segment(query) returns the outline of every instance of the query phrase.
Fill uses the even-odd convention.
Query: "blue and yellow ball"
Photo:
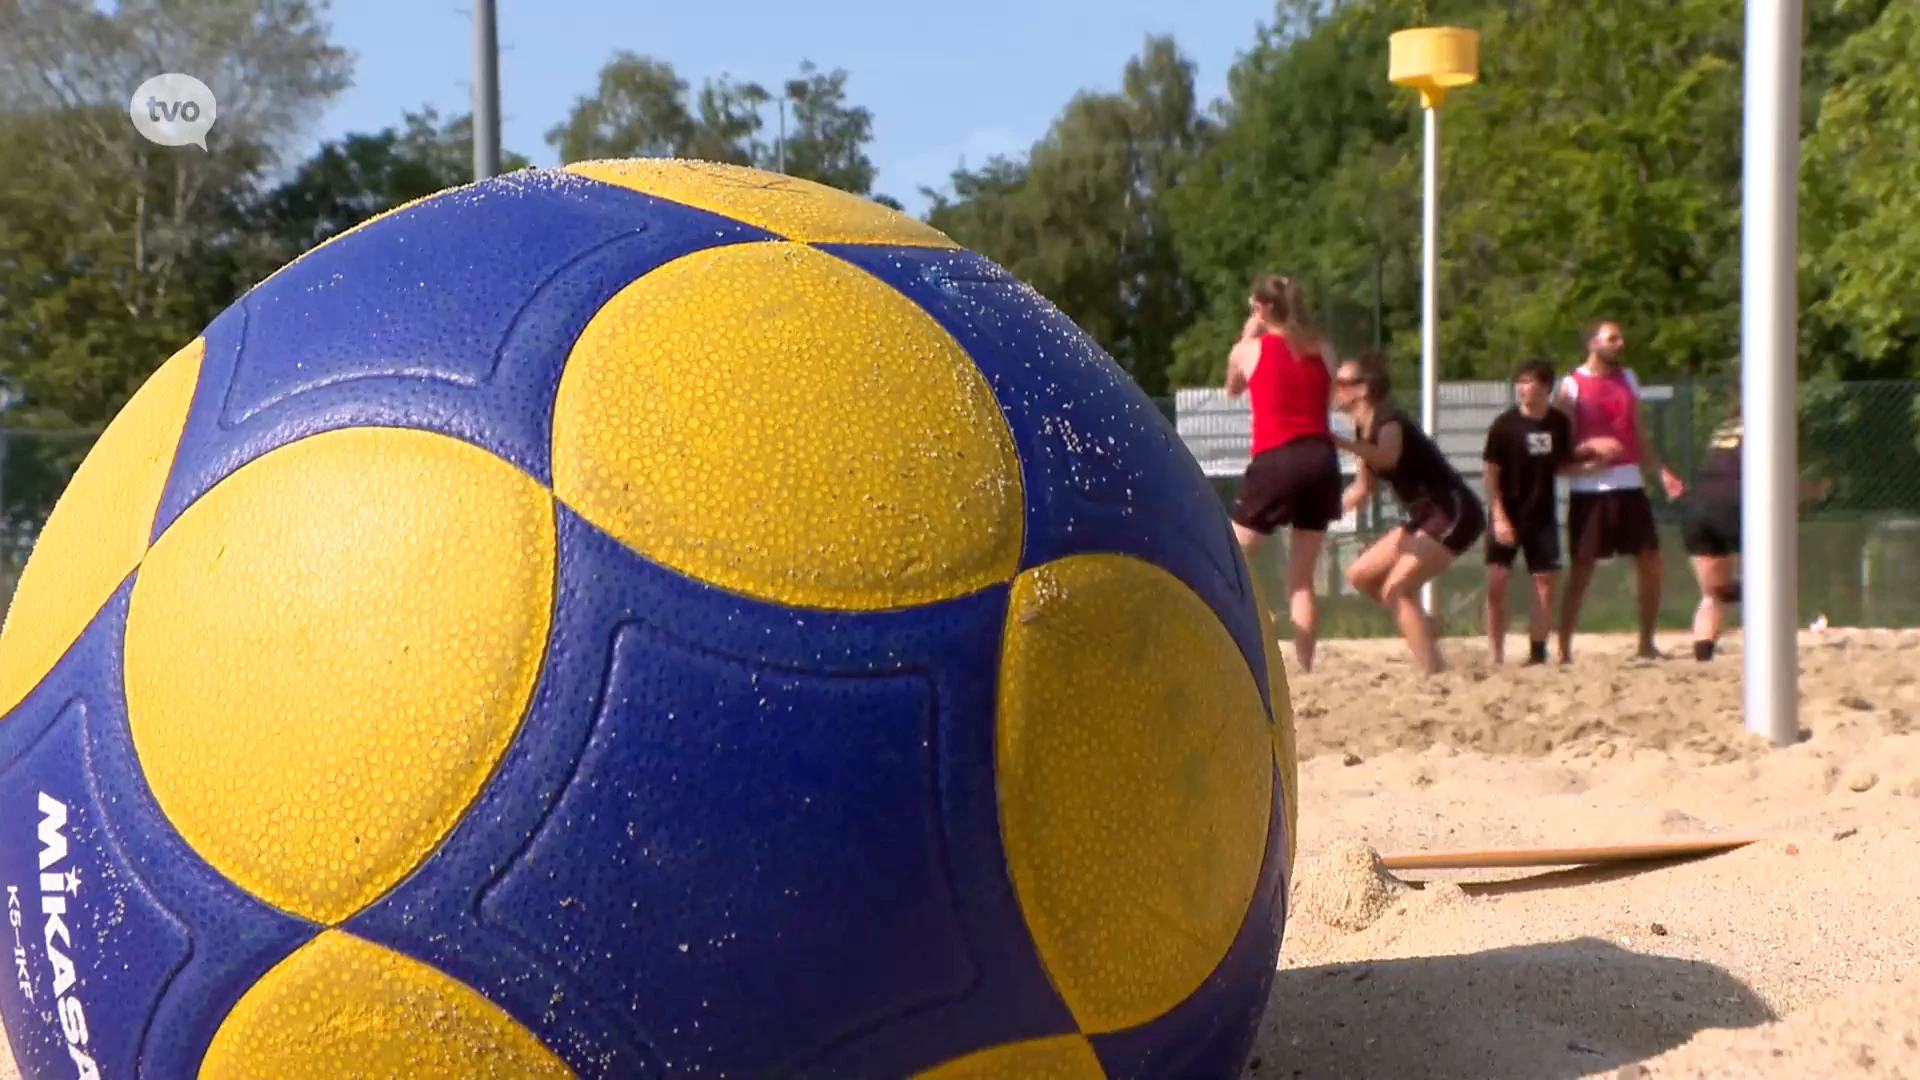
[[[1263,610],[1212,489],[1149,400],[1062,314],[1003,270],[910,218],[836,191],[747,168],[637,160],[519,173],[413,202],[321,245],[253,289],[157,371],[105,432],[47,523],[0,635],[0,868],[15,953],[0,1012],[26,1077],[992,1077],[1232,1077],[1245,1063],[1273,975],[1292,857],[1294,760],[1285,683]]]

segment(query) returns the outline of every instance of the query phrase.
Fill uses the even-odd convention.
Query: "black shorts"
[[[1533,575],[1561,570],[1561,547],[1557,522],[1552,516],[1530,523],[1514,523],[1515,545],[1500,544],[1489,531],[1485,546],[1485,563],[1490,566],[1511,567],[1519,556],[1524,554],[1527,571]]]
[[[1458,490],[1433,497],[1417,499],[1406,506],[1406,519],[1401,527],[1409,532],[1418,532],[1440,542],[1457,557],[1467,551],[1485,532],[1485,514],[1478,499],[1471,491]]]
[[[1598,560],[1659,550],[1659,539],[1650,499],[1644,489],[1631,488],[1600,492],[1575,491],[1570,494],[1568,514],[1569,550],[1575,560]]]
[[[1237,524],[1265,535],[1283,527],[1324,532],[1332,522],[1342,517],[1342,481],[1337,453],[1330,440],[1308,436],[1256,454],[1246,469],[1230,518]]]
[[[1742,524],[1740,504],[1733,502],[1691,502],[1685,508],[1682,534],[1683,544],[1688,554],[1694,556],[1724,557],[1740,553]]]

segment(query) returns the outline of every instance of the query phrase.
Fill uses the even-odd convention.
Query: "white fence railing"
[[[1230,401],[1218,387],[1175,391],[1176,431],[1208,476],[1218,478],[1239,477],[1249,462],[1250,415],[1245,397]],[[1438,388],[1438,413],[1433,437],[1450,461],[1475,490],[1484,496],[1482,456],[1487,431],[1494,419],[1513,403],[1511,384],[1499,381],[1442,382]],[[1642,386],[1641,393],[1644,400],[1663,400],[1673,397],[1672,386]],[[1337,413],[1331,416],[1332,428],[1341,435],[1352,435],[1352,421]],[[1351,514],[1333,527],[1337,531],[1353,531],[1358,523]],[[1348,477],[1354,474],[1354,458],[1342,453],[1342,470]],[[1566,484],[1560,483],[1563,521]]]

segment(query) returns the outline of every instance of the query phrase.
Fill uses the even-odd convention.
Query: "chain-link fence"
[[[1849,625],[1920,625],[1920,382],[1803,383],[1799,393],[1801,472],[1834,480],[1832,498],[1802,511],[1799,533],[1801,613]],[[98,434],[90,430],[0,430],[0,606],[7,601],[46,514]],[[1734,382],[1702,379],[1648,387],[1648,432],[1669,464],[1686,476],[1697,466],[1709,434],[1733,406]],[[1350,530],[1334,534],[1320,572],[1329,635],[1392,634],[1392,625],[1375,606],[1343,591],[1342,567],[1394,519],[1391,501],[1384,500],[1349,519]],[[1477,482],[1479,450],[1487,424],[1506,405],[1505,388],[1497,384],[1443,384],[1442,444],[1464,473]],[[1483,571],[1476,551],[1455,565],[1439,582],[1442,613],[1450,633],[1477,633],[1484,625]],[[1668,570],[1662,621],[1677,627],[1688,620],[1696,597],[1678,535],[1678,508],[1654,491]],[[1596,629],[1626,629],[1633,623],[1633,591],[1627,565],[1603,565],[1585,605],[1584,626]],[[1232,501],[1244,459],[1244,421],[1228,418],[1215,436],[1188,436],[1188,444],[1210,469],[1223,503]],[[1264,552],[1256,569],[1278,596],[1281,551],[1277,543]],[[1175,398],[1158,402],[1170,421],[1189,427]],[[1524,590],[1514,589],[1515,616],[1524,617]],[[1220,458],[1224,443],[1241,456]]]

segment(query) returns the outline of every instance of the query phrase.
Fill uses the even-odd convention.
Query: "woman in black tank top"
[[[1334,405],[1354,420],[1357,438],[1336,437],[1337,446],[1361,459],[1358,475],[1345,496],[1345,506],[1354,508],[1372,492],[1376,478],[1385,480],[1404,508],[1405,520],[1382,536],[1347,568],[1347,579],[1356,590],[1376,600],[1392,612],[1420,670],[1430,674],[1444,668],[1434,624],[1419,604],[1419,590],[1479,540],[1485,529],[1485,512],[1479,500],[1430,437],[1411,418],[1390,403],[1386,365],[1378,355],[1370,354],[1343,362],[1334,379]]]
[[[1741,501],[1744,425],[1737,399],[1728,418],[1715,429],[1682,506],[1683,514],[1682,538],[1701,592],[1693,622],[1695,660],[1703,662],[1712,660],[1724,626],[1726,609],[1740,602],[1741,588],[1735,563],[1741,549]],[[1799,497],[1803,500],[1824,498],[1831,490],[1831,480],[1801,481]]]

